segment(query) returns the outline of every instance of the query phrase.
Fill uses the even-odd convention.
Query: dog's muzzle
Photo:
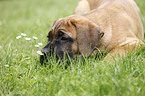
[[[43,54],[44,55],[40,55],[40,60],[39,60],[41,64],[42,66],[44,61],[48,62],[48,58],[47,57],[49,54],[49,52],[45,52],[41,51]]]
[[[43,54],[44,55],[40,55],[40,60],[39,60],[41,64],[42,66],[44,62],[48,62],[48,57],[50,57],[52,52],[51,51],[49,47],[50,45],[49,41],[42,49],[41,51]]]

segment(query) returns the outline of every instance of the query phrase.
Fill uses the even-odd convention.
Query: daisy
[[[19,39],[23,36],[17,36],[16,39]]]
[[[33,36],[34,39],[39,39],[37,37]]]
[[[31,38],[26,37],[25,40],[31,40]]]
[[[39,47],[39,45],[34,45],[35,47]]]
[[[26,36],[26,34],[22,33],[21,34],[22,36]]]
[[[38,43],[38,45],[44,45],[42,43]]]
[[[41,51],[38,51],[36,52],[40,55],[44,55]]]

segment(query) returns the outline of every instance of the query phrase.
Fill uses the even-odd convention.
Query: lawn
[[[78,1],[79,0],[0,0],[0,96],[48,96],[102,96],[106,95],[113,96],[144,96],[145,92],[145,47],[140,48],[135,52],[130,52],[125,58],[119,57],[114,63],[108,62],[100,62],[104,56],[100,56],[97,60],[94,55],[89,58],[83,59],[80,57],[72,61],[70,66],[65,70],[63,62],[58,65],[56,60],[54,59],[49,60],[47,66],[41,66],[39,62],[39,56],[37,53],[46,43],[47,39],[46,37],[49,30],[54,21],[54,20],[71,15]],[[139,7],[141,11],[141,18],[145,29],[145,0],[136,0],[136,2]],[[15,38],[20,35],[22,32],[27,35],[17,39]],[[38,47],[34,47],[39,43],[43,43]],[[31,40],[26,40],[25,37],[31,38]],[[34,39],[33,36],[37,37],[39,39]]]

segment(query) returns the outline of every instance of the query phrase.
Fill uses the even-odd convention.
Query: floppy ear
[[[101,28],[91,21],[84,17],[83,18],[75,19],[76,18],[70,19],[70,22],[75,26],[76,30],[76,36],[79,50],[84,57],[90,56],[94,50],[99,44],[100,43],[100,39],[103,37],[104,33]]]

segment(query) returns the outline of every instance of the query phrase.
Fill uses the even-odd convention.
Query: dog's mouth
[[[46,65],[52,58],[56,58],[56,60],[57,60],[61,59],[56,55],[53,53],[46,52],[42,52],[43,54],[44,55],[40,55],[39,61],[41,65]]]
[[[65,55],[65,59],[64,57],[57,56],[56,54],[47,52],[43,53],[45,52],[41,52],[44,54],[39,56],[41,57],[40,58],[39,61],[41,65],[47,65],[48,62],[54,58],[56,58],[58,64],[61,62],[59,61],[63,62],[64,60],[67,61],[67,66],[68,64],[69,66],[68,62],[71,60],[69,58],[73,59],[73,55],[72,54],[70,55]],[[70,56],[71,56],[71,57],[70,58]]]

